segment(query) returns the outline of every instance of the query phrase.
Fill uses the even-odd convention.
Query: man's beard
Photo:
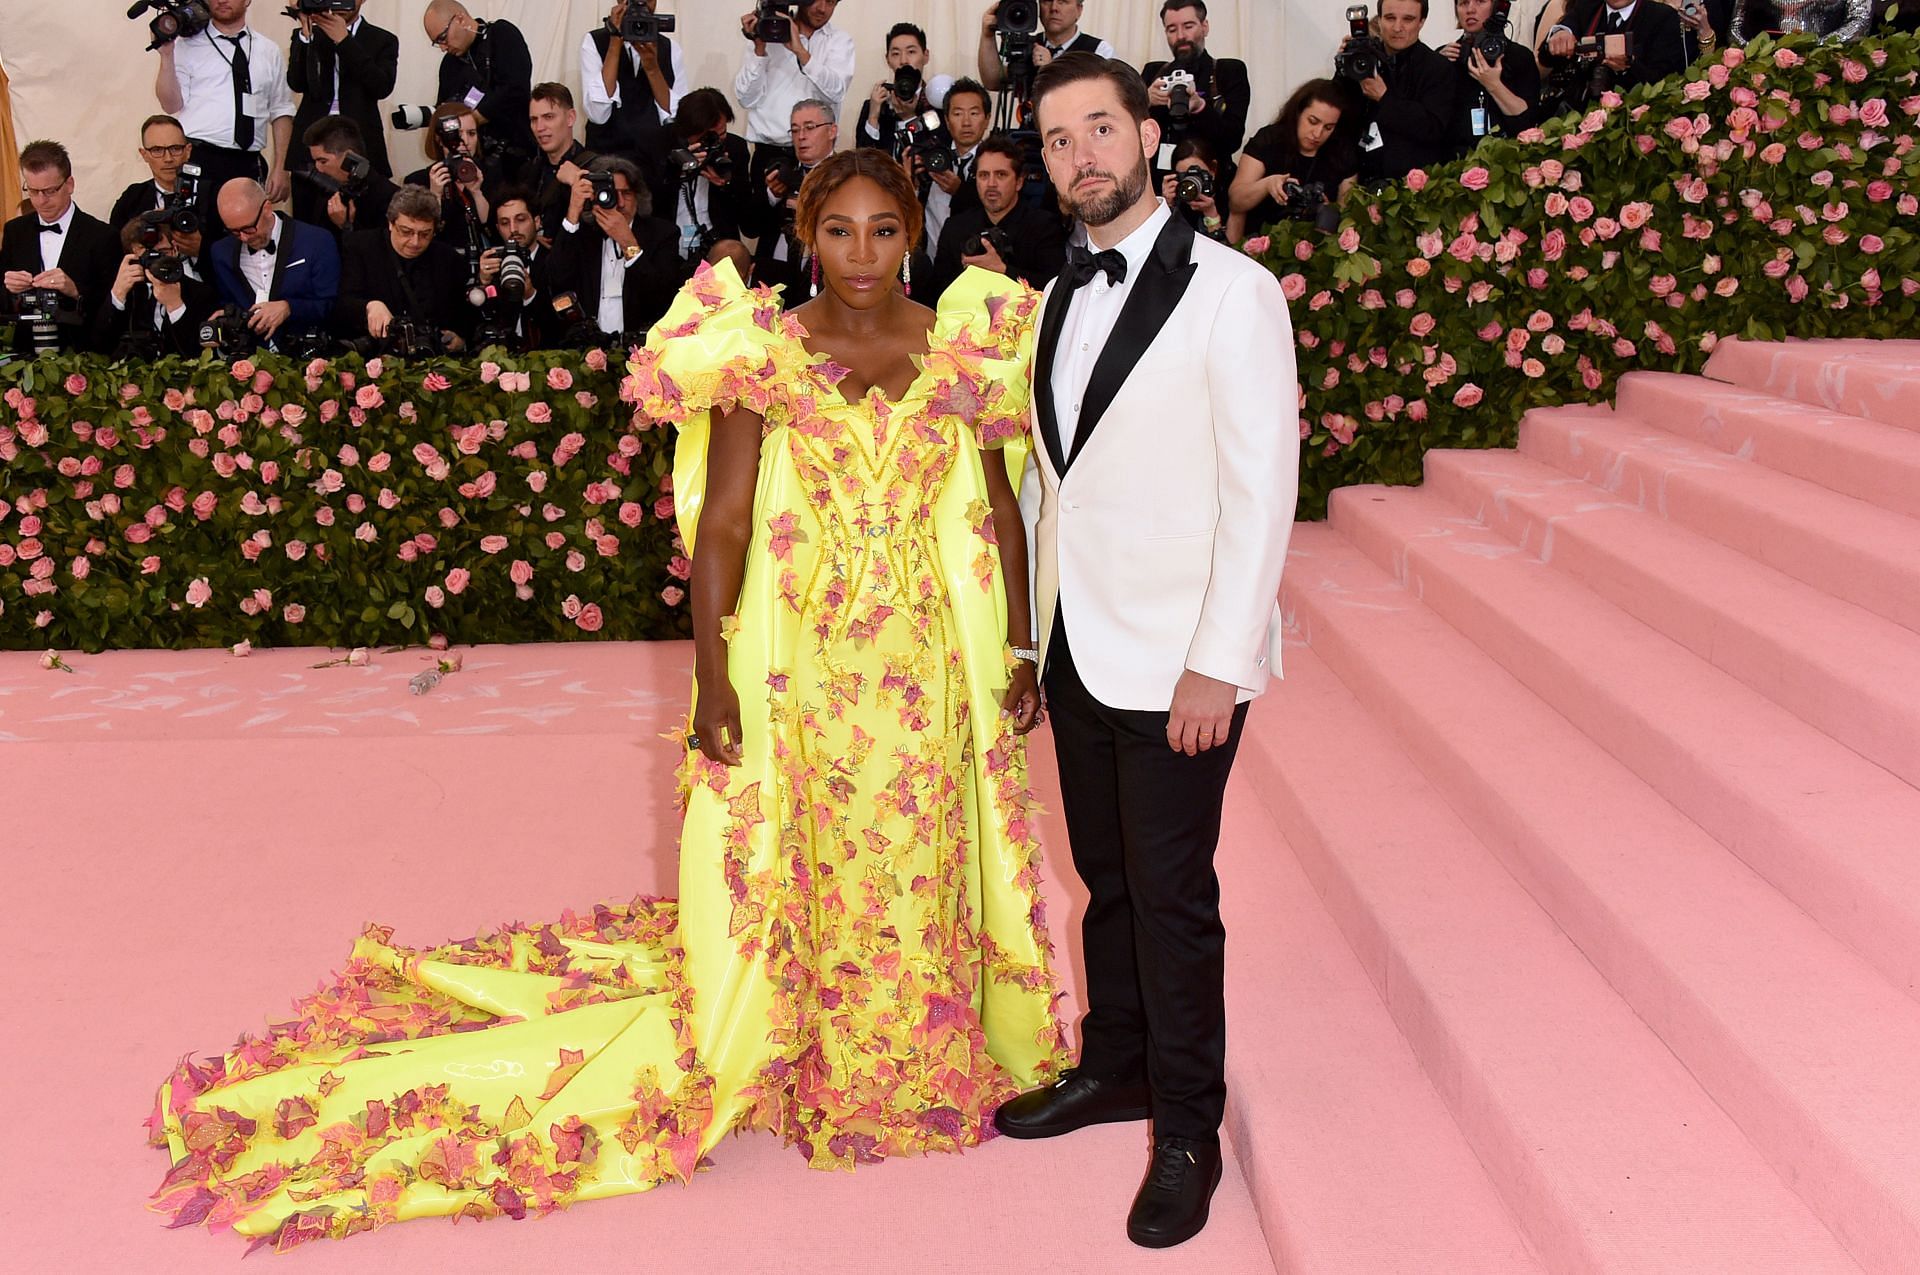
[[[1075,174],[1075,182],[1096,176],[1106,178],[1110,185],[1106,193],[1091,195],[1082,200],[1075,198],[1070,191],[1065,200],[1071,212],[1090,228],[1109,224],[1135,205],[1144,195],[1150,183],[1150,171],[1143,157],[1137,166],[1123,178],[1102,170]]]
[[[1176,61],[1191,61],[1196,58],[1198,50],[1195,42],[1183,40],[1178,42],[1173,46],[1172,53]]]

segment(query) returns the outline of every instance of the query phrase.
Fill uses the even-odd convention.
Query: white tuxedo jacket
[[[1166,711],[1184,669],[1241,687],[1241,701],[1257,696],[1280,667],[1278,592],[1295,510],[1300,440],[1294,345],[1285,299],[1273,274],[1238,252],[1195,234],[1178,216],[1168,218],[1095,366],[1070,450],[1064,455],[1051,385],[1055,356],[1068,307],[1057,280],[1046,292],[1034,364],[1033,427],[1041,496],[1034,536],[1036,617],[1043,669],[1057,611],[1064,611],[1075,667],[1094,698],[1112,708]]]

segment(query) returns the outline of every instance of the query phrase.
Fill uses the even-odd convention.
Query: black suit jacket
[[[678,233],[674,224],[656,217],[640,217],[634,224],[635,236],[642,250],[641,258],[626,268],[623,290],[624,332],[638,333],[649,329],[665,314],[681,283],[682,273],[678,257]],[[607,238],[591,219],[570,232],[563,225],[555,239],[548,282],[553,295],[569,291],[576,295],[588,322],[597,319],[601,294],[602,250]]]
[[[333,232],[344,248],[347,241],[359,231],[381,229],[387,224],[387,207],[399,188],[388,179],[375,175],[368,182],[362,193],[350,201],[352,216],[345,228],[334,226],[326,209],[331,195],[309,180],[296,179],[293,189],[293,214],[295,219]]]
[[[1613,75],[1613,86],[1620,91],[1661,80],[1686,68],[1688,44],[1682,39],[1682,27],[1677,12],[1658,0],[1638,0],[1626,28],[1632,39],[1632,58],[1626,70]],[[1604,33],[1607,10],[1604,0],[1573,0],[1561,22],[1579,37]],[[1565,60],[1544,53],[1547,37],[1542,36],[1540,61],[1549,68]]]
[[[1450,62],[1424,43],[1416,42],[1392,60],[1382,73],[1389,90],[1377,103],[1356,92],[1360,105],[1356,108],[1363,137],[1368,125],[1377,125],[1382,145],[1361,154],[1360,176],[1375,179],[1399,179],[1416,167],[1428,167],[1445,161],[1450,155],[1456,71]]]
[[[76,207],[58,265],[79,288],[79,324],[60,326],[59,346],[63,351],[89,348],[99,306],[106,300],[123,256],[117,231]],[[45,268],[41,257],[37,213],[31,213],[8,220],[0,234],[0,275],[16,270],[39,275]],[[13,349],[22,354],[32,353],[31,331],[24,324],[16,326]],[[15,298],[8,293],[4,301],[10,315]]]
[[[749,232],[744,228],[753,221],[754,211],[749,200],[751,159],[750,148],[743,137],[729,133],[723,150],[731,162],[731,177],[725,186],[710,186],[708,194],[708,227],[717,239],[739,239]],[[673,187],[674,205],[669,208],[655,207],[654,215],[677,224],[684,209],[684,197],[681,186]],[[763,194],[759,202],[766,202]]]
[[[1481,140],[1473,131],[1474,108],[1485,108],[1485,135],[1512,137],[1540,122],[1542,87],[1538,64],[1527,46],[1509,40],[1506,53],[1500,58],[1502,86],[1526,102],[1527,109],[1515,116],[1505,116],[1469,71],[1470,49],[1462,46],[1459,59],[1453,62],[1456,91],[1452,121],[1452,143],[1456,154],[1466,154]]]
[[[294,118],[289,168],[302,168],[308,165],[308,151],[302,139],[308,125],[328,115],[332,102],[333,71],[337,61],[340,78],[340,114],[352,119],[362,130],[366,147],[365,154],[381,177],[393,176],[385,139],[381,106],[395,90],[400,45],[397,36],[362,19],[358,30],[337,45],[317,31],[312,42],[293,37],[287,60],[289,88],[301,96]]]
[[[476,312],[465,296],[469,272],[461,254],[437,239],[413,262],[404,262],[392,248],[386,229],[363,231],[350,237],[344,254],[341,285],[333,317],[334,332],[343,339],[368,336],[366,310],[369,302],[383,302],[396,318],[408,318],[437,330],[451,330],[464,338],[471,335]]]
[[[94,325],[93,346],[100,352],[127,356],[139,349],[132,341],[130,333],[150,334],[157,347],[156,357],[171,355],[194,357],[200,352],[199,329],[219,302],[212,282],[188,277],[182,283],[182,301],[186,311],[178,322],[164,316],[156,326],[152,290],[144,282],[130,290],[124,310],[113,304],[110,284],[108,296],[99,309]]]
[[[1010,254],[1004,257],[1010,276],[1041,289],[1057,275],[1065,262],[1065,231],[1060,219],[1035,205],[1017,203],[999,224],[1008,231],[1014,243]],[[925,295],[936,300],[967,268],[962,256],[969,239],[985,230],[990,221],[985,208],[976,208],[951,216],[944,228],[932,262],[931,290]]]
[[[499,144],[510,164],[521,163],[539,153],[529,124],[532,60],[524,35],[509,21],[497,20],[480,23],[480,31],[465,57],[444,54],[439,69],[437,102],[463,101],[470,90],[478,89],[482,96],[476,108],[486,122],[482,127],[483,139]]]
[[[1189,136],[1208,141],[1224,171],[1230,173],[1232,159],[1243,143],[1252,93],[1246,63],[1236,59],[1216,59],[1205,53],[1192,66],[1198,90],[1207,101],[1204,111],[1176,120],[1166,107],[1153,107],[1151,115],[1161,126],[1163,141],[1175,144]],[[1151,85],[1175,65],[1171,61],[1156,61],[1142,68],[1142,79]],[[1154,169],[1156,179],[1167,171],[1156,163]]]

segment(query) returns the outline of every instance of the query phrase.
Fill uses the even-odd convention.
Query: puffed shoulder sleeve
[[[654,421],[681,426],[700,413],[746,408],[772,420],[787,416],[788,395],[804,361],[804,349],[771,289],[747,289],[730,261],[716,266],[703,264],[677,295],[675,301],[630,362],[622,390],[624,399]]]
[[[936,382],[935,405],[948,407],[973,425],[981,448],[999,448],[1028,434],[1034,330],[1043,294],[1005,276],[971,266],[949,287],[938,303],[926,364]]]

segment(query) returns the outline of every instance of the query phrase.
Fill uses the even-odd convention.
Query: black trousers
[[[1224,934],[1214,865],[1224,794],[1248,708],[1236,708],[1228,741],[1192,757],[1172,750],[1166,740],[1167,713],[1108,708],[1093,697],[1077,673],[1063,620],[1055,620],[1045,678],[1073,862],[1091,897],[1082,927],[1089,1007],[1082,1023],[1082,1067],[1101,1078],[1149,1081],[1155,1136],[1216,1139],[1225,1101]]]

